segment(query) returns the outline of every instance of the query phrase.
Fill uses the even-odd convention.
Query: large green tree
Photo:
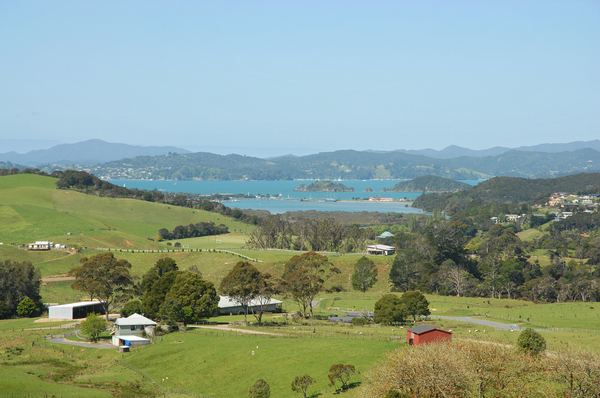
[[[154,266],[143,276],[141,284],[141,293],[145,294],[147,290],[151,289],[152,285],[160,278],[166,274],[166,273],[179,270],[175,260],[169,257],[164,257],[157,260]]]
[[[90,313],[92,314],[88,314],[85,321],[81,322],[80,327],[82,332],[87,338],[93,342],[97,342],[101,333],[106,329],[107,325],[106,321],[101,317],[94,313]]]
[[[221,293],[228,296],[240,305],[244,310],[244,319],[247,323],[247,315],[250,302],[256,299],[260,293],[260,287],[262,280],[262,276],[256,267],[246,261],[239,261],[222,280],[220,286]]]
[[[294,256],[285,264],[284,279],[284,284],[287,296],[293,299],[298,303],[301,310],[303,310],[303,315],[306,316],[306,309],[309,308],[311,318],[313,315],[313,309],[312,305],[315,296],[324,289],[325,284],[333,275],[341,273],[339,269],[330,265],[327,257],[313,251]]]
[[[426,316],[430,315],[429,303],[423,294],[419,291],[408,291],[403,293],[400,299],[401,303],[406,307],[407,313],[408,315],[412,316],[415,321],[417,316]]]
[[[374,313],[374,322],[386,324],[403,323],[408,314],[406,307],[398,296],[391,294],[386,294],[379,299],[375,304]]]
[[[354,269],[354,273],[351,280],[353,288],[356,290],[360,290],[364,293],[369,288],[373,286],[377,281],[378,271],[373,261],[365,256],[364,256],[359,259],[355,265]]]
[[[148,288],[146,290],[142,300],[145,310],[146,316],[153,319],[159,317],[160,308],[174,283],[176,278],[182,271],[169,271],[158,279]]]
[[[109,307],[120,294],[125,294],[133,284],[133,280],[129,272],[131,265],[126,259],[116,259],[113,254],[109,252],[96,255],[86,260],[82,265],[71,270],[71,274],[77,279],[71,285],[73,289],[84,291],[90,295],[90,298],[97,297],[101,301],[106,314],[106,319],[108,321]]]
[[[199,274],[187,271],[178,274],[169,292],[166,296],[167,299],[171,299],[179,302],[184,310],[188,306],[193,312],[195,319],[207,318],[216,314],[218,310],[219,297],[213,283],[205,280]]]
[[[36,308],[41,308],[41,297],[39,291],[41,283],[41,275],[39,269],[35,268],[30,261],[16,262],[10,260],[0,261],[0,319],[12,316],[16,314],[18,305],[27,297],[35,304]]]

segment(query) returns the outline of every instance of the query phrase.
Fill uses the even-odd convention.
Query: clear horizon
[[[41,149],[50,142],[73,143],[95,138],[110,142],[144,146],[170,146],[222,154],[235,153],[261,157],[307,154],[346,149],[364,150],[439,149],[454,145],[475,150],[594,140],[600,136],[600,3],[596,1],[528,1],[478,2],[459,0],[452,2],[373,1],[289,2],[266,1],[229,3],[192,1],[156,2],[0,2],[0,85],[4,88],[0,100],[1,139],[34,140],[31,149]],[[11,151],[5,141],[0,153]]]

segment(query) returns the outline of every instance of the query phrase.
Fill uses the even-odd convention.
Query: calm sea
[[[366,202],[362,201],[344,202],[323,202],[323,198],[336,198],[340,200],[353,200],[357,198],[361,199],[379,195],[385,198],[401,199],[400,198],[414,199],[419,196],[421,192],[382,192],[382,188],[392,188],[399,180],[354,180],[340,181],[347,187],[353,187],[355,192],[294,192],[301,183],[308,185],[314,180],[274,181],[189,181],[141,180],[111,180],[110,182],[117,185],[140,189],[201,194],[206,195],[219,193],[224,194],[239,194],[276,197],[279,199],[246,199],[233,202],[224,202],[228,207],[244,209],[258,209],[267,210],[274,214],[284,213],[288,211],[310,210],[327,211],[346,211],[350,212],[367,211],[410,213],[422,213],[422,211],[400,202]],[[467,184],[475,185],[484,180],[465,180]],[[374,192],[364,192],[368,188]]]

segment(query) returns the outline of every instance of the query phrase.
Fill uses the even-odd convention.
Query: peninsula
[[[413,180],[405,181],[397,183],[393,188],[384,188],[383,191],[394,192],[439,192],[458,191],[471,188],[471,185],[461,182],[445,178],[432,175],[427,175],[414,178]]]

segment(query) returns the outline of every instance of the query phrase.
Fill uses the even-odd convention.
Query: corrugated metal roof
[[[138,336],[130,335],[123,335],[119,336],[116,336],[117,338],[121,340],[132,341],[149,341],[149,339],[146,339]]]
[[[88,301],[86,302],[71,303],[67,304],[59,305],[48,307],[51,308],[60,308],[58,307],[67,308],[82,307],[86,306],[93,305],[101,304],[103,302],[97,301]]]
[[[221,295],[219,301],[218,308],[223,309],[225,308],[238,307],[242,305],[238,302],[232,299],[231,297]],[[251,300],[249,304],[249,306],[259,306],[260,304],[258,300]],[[272,298],[271,298],[268,303],[269,304],[279,304],[283,302]]]
[[[419,334],[433,330],[434,330],[438,329],[432,326],[423,324],[424,325],[419,325],[413,328],[407,330],[411,332],[412,332],[416,334]]]
[[[143,325],[157,325],[157,323],[148,318],[145,317],[136,313],[135,313],[130,316],[126,318],[118,318],[115,323],[115,324],[120,326]]]

